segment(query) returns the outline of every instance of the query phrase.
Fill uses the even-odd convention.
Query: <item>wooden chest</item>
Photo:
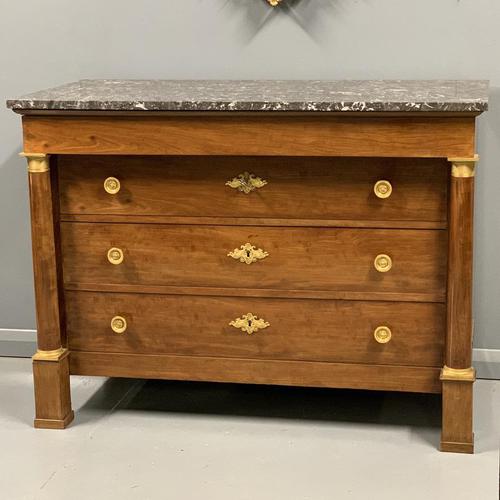
[[[105,110],[85,111],[23,108],[24,148],[29,166],[39,350],[34,358],[37,427],[64,428],[73,418],[69,393],[69,374],[215,381],[443,393],[442,451],[473,451],[472,416],[471,311],[473,178],[475,165],[474,120],[481,107],[459,111],[379,113],[335,112],[152,111],[148,112]]]

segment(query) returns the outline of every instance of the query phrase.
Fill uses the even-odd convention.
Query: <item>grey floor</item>
[[[475,387],[475,425],[477,453],[473,456],[439,453],[436,449],[439,439],[440,401],[438,396],[354,391],[293,388],[72,377],[72,397],[77,419],[66,431],[34,430],[31,426],[33,414],[32,380],[29,359],[0,358],[0,499],[103,500],[151,499],[182,500],[294,500],[391,499],[492,500],[498,498],[500,413],[500,381],[479,380]]]

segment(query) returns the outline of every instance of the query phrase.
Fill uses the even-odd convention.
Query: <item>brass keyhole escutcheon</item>
[[[374,266],[377,271],[383,273],[388,272],[392,267],[392,260],[390,256],[385,254],[378,254],[374,260]]]
[[[112,331],[118,334],[121,334],[125,332],[127,328],[127,322],[125,318],[121,316],[117,316],[113,317],[110,324],[111,326]]]
[[[381,344],[383,344],[387,343],[391,340],[392,336],[392,333],[389,327],[385,326],[378,326],[374,331],[374,337],[377,342]]]
[[[227,254],[227,256],[232,258],[241,262],[249,265],[253,263],[263,259],[270,255],[269,253],[259,248],[257,248],[250,243],[245,244],[240,246],[240,249],[236,248],[232,251]]]
[[[241,330],[249,335],[251,335],[259,330],[264,329],[270,326],[270,323],[269,323],[263,319],[258,317],[251,313],[248,313],[230,322],[229,325]]]
[[[377,197],[383,199],[389,198],[391,195],[393,190],[392,186],[390,182],[386,180],[380,180],[375,183],[374,188],[374,192]]]
[[[107,253],[107,257],[109,262],[114,265],[118,265],[122,263],[124,259],[124,256],[123,251],[119,248],[114,247],[109,249]]]
[[[104,188],[107,193],[112,195],[116,194],[120,191],[121,187],[121,184],[119,180],[115,177],[109,177],[105,179],[104,184]]]
[[[225,185],[244,193],[244,194],[248,194],[255,190],[263,187],[269,183],[266,180],[262,179],[254,174],[245,171],[236,177],[231,180],[226,182]]]

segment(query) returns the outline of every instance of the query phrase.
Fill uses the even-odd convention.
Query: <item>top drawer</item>
[[[446,222],[447,166],[444,160],[434,159],[254,157],[220,157],[208,156],[186,157],[64,156],[59,156],[61,214],[160,216],[183,217],[229,217],[278,219]],[[110,182],[106,191],[104,181],[112,177],[120,182]],[[387,181],[379,188],[375,194],[376,182]]]

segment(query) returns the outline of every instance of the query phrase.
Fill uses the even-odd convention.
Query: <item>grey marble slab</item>
[[[311,112],[479,112],[487,110],[488,92],[488,80],[430,80],[414,81],[392,80],[381,81],[257,80],[238,81],[229,80],[82,80],[54,88],[37,92],[7,101],[7,106],[17,111],[30,110],[66,110],[121,111],[276,111]]]

